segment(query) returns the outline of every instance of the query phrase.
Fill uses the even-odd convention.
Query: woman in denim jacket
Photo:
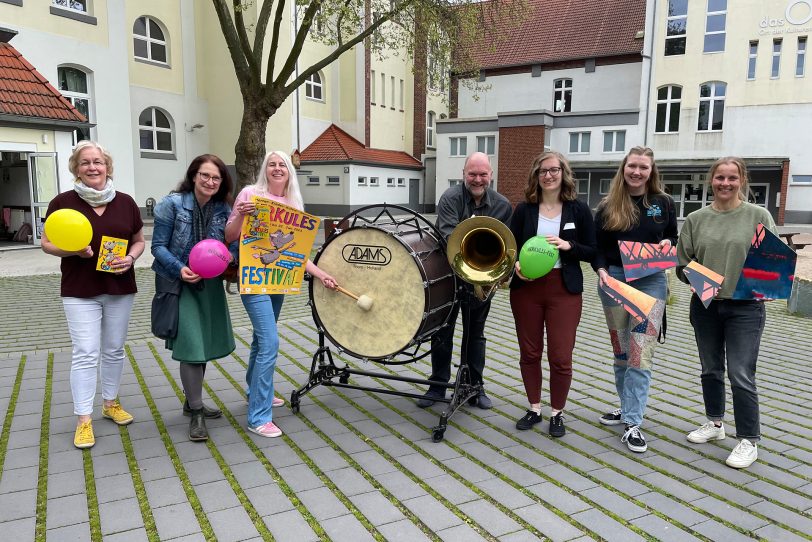
[[[168,281],[181,284],[177,336],[166,340],[166,348],[172,351],[172,358],[180,362],[180,376],[186,397],[183,409],[184,415],[190,416],[189,438],[195,442],[209,439],[204,418],[218,418],[222,412],[202,405],[202,385],[207,362],[227,355],[235,349],[235,345],[229,312],[221,278],[204,279],[188,268],[188,256],[193,246],[205,238],[223,241],[226,221],[231,211],[229,203],[233,184],[225,164],[217,156],[206,154],[194,159],[189,166],[184,179],[179,186],[156,206],[153,238],[151,248],[155,260],[152,267],[156,274],[156,291],[165,288]]]

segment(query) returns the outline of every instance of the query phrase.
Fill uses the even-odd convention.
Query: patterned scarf
[[[193,197],[195,204],[193,211],[193,240],[195,244],[206,238],[213,215],[214,209],[214,205],[211,200],[201,207],[196,197]]]
[[[93,207],[98,207],[106,205],[114,199],[116,192],[112,180],[108,178],[105,187],[101,190],[97,190],[86,185],[82,181],[78,179],[74,182],[74,189],[79,196],[86,202]]]

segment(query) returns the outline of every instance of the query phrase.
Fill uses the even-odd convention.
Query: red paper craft
[[[694,289],[696,294],[702,302],[706,309],[716,295],[724,280],[723,276],[702,265],[695,261],[691,261],[684,269],[683,272],[691,285]]]
[[[601,283],[600,287],[605,293],[619,304],[636,319],[640,322],[647,320],[657,300],[653,297],[607,275],[606,283]]]
[[[656,243],[644,243],[629,241],[619,241],[619,248],[625,276],[628,282],[648,276],[669,268],[676,267],[678,261],[676,247],[670,246],[664,250]]]

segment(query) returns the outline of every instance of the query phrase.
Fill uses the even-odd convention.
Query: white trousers
[[[80,298],[66,297],[62,299],[73,347],[70,381],[74,405],[74,415],[91,415],[96,391],[97,374],[100,368],[102,387],[102,399],[107,400],[115,400],[118,395],[124,360],[124,345],[127,335],[129,320],[134,300],[134,294],[122,295],[104,295],[91,298]]]

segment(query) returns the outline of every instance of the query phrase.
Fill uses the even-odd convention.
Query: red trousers
[[[544,332],[546,327],[547,337],[547,353],[550,369],[550,402],[553,409],[564,410],[572,378],[572,354],[575,343],[577,327],[580,321],[582,309],[582,294],[571,294],[564,286],[560,269],[554,269],[545,276],[511,290],[510,299],[520,350],[520,368],[529,404],[541,403],[542,376],[541,359],[544,347]]]

